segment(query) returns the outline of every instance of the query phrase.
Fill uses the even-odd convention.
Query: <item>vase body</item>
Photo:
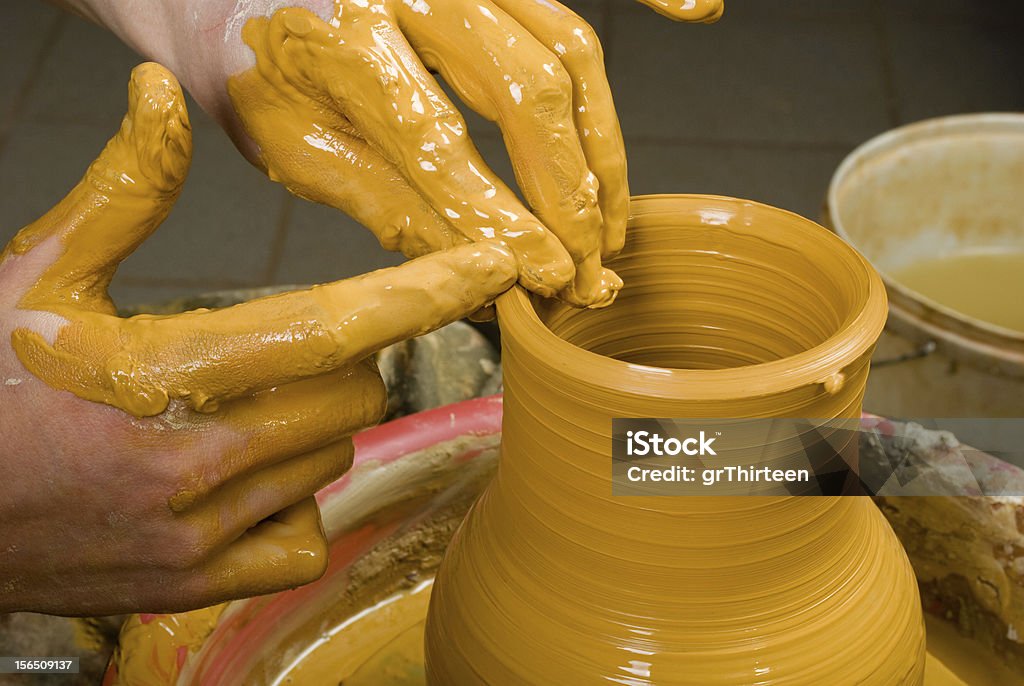
[[[746,418],[750,417],[859,418],[871,351],[886,317],[885,291],[877,274],[844,242],[806,219],[756,203],[706,196],[656,196],[634,199],[626,248],[610,265],[627,283],[615,305],[600,311],[579,311],[554,303],[534,303],[523,291],[510,291],[499,302],[505,386],[502,449],[498,473],[461,526],[446,553],[433,589],[426,639],[427,677],[431,686],[538,684],[690,684],[704,686],[755,684],[921,684],[924,666],[924,632],[917,586],[903,549],[879,512],[867,497],[613,497],[610,449],[613,417]]]

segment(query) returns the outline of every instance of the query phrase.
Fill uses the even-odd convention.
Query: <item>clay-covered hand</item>
[[[515,257],[494,241],[466,245],[357,278],[216,310],[200,310],[172,316],[118,317],[106,290],[115,269],[162,221],[176,200],[191,157],[190,129],[178,83],[163,67],[146,63],[132,74],[128,113],[121,128],[70,194],[41,219],[21,231],[0,258],[0,555],[0,611],[27,610],[66,614],[180,610],[298,585],[318,577],[326,565],[326,545],[313,493],[342,474],[352,462],[351,433],[380,419],[386,394],[369,354],[388,343],[426,332],[478,309],[516,281]]]
[[[510,247],[518,259],[521,283],[538,294],[559,296],[577,306],[609,305],[622,285],[618,276],[601,264],[623,246],[629,199],[624,146],[596,34],[586,22],[557,0],[163,0],[153,3],[127,3],[114,0],[57,0],[115,31],[140,53],[171,66],[203,107],[223,125],[250,160],[300,196],[343,210],[371,229],[386,248],[416,256],[464,242],[496,237]],[[467,133],[465,120],[431,74],[438,71],[467,106],[500,127],[526,205],[485,164]],[[681,21],[713,21],[721,15],[724,0],[639,0],[662,14]]]
[[[235,109],[267,172],[300,196],[344,210],[374,231],[386,248],[419,255],[465,241],[499,237],[517,254],[522,285],[545,296],[556,295],[582,307],[610,304],[622,282],[600,262],[621,248],[629,206],[623,142],[604,69],[600,44],[592,29],[570,10],[552,0],[337,0],[326,21],[306,7],[291,7],[249,19],[242,28],[242,37],[255,56],[255,65],[231,77],[227,85]],[[485,163],[468,135],[465,119],[431,75],[437,70],[469,107],[501,128],[520,187],[532,213]]]
[[[623,141],[597,35],[584,20],[555,0],[309,0],[270,14],[282,2],[251,2],[227,24],[225,35],[237,24],[257,63],[228,80],[235,111],[258,150],[258,163],[297,195],[341,209],[374,231],[385,247],[416,256],[463,241],[494,237],[504,240],[519,259],[521,284],[541,295],[557,295],[574,305],[598,307],[611,303],[623,282],[601,263],[623,247],[629,197]],[[437,71],[468,107],[500,127],[518,183],[530,209],[488,168],[467,134],[466,122],[430,73]],[[713,21],[721,14],[722,0],[642,0],[667,16],[686,21]]]

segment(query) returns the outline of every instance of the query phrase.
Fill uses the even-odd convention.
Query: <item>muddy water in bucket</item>
[[[427,625],[426,656],[429,684],[700,684],[921,684],[925,670],[924,631],[916,585],[906,555],[869,498],[612,497],[610,453],[612,417],[859,417],[871,350],[886,318],[885,290],[875,271],[840,239],[809,221],[767,206],[718,197],[661,196],[636,199],[626,250],[612,263],[627,283],[617,303],[604,311],[579,311],[556,304],[536,305],[519,289],[499,300],[505,385],[502,450],[498,473],[452,540],[435,583]]]
[[[892,130],[862,145],[845,160],[834,175],[829,191],[826,223],[863,253],[882,274],[890,298],[890,316],[875,359],[889,364],[877,365],[866,395],[866,409],[889,416],[918,417],[1024,417],[1024,247],[1024,114],[973,114],[929,120]],[[960,437],[970,442],[974,437],[966,433]],[[987,436],[976,437],[984,446]]]
[[[996,250],[972,250],[948,256],[918,260],[894,272],[892,277],[908,288],[965,316],[1020,333],[1024,333],[1024,300],[1020,299],[1024,291],[1024,251]]]

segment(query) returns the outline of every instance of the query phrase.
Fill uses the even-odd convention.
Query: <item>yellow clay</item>
[[[316,640],[302,652],[301,658],[294,666],[279,677],[283,683],[293,686],[319,686],[332,683],[343,683],[347,686],[415,686],[423,683],[423,627],[432,584],[428,581],[388,598],[346,620],[342,625],[320,632]]]
[[[130,617],[122,627],[118,646],[112,658],[122,682],[137,686],[168,686],[178,677],[179,655],[182,651],[195,652],[214,629],[227,604],[220,604],[215,606],[186,613],[166,615],[137,614]],[[131,650],[122,650],[120,646],[132,646]]]
[[[578,306],[605,306],[613,300],[622,282],[600,262],[622,246],[628,203],[623,145],[597,37],[587,24],[563,6],[547,0],[434,0],[428,3],[393,0],[338,0],[329,23],[304,8],[284,8],[269,18],[253,18],[245,26],[242,37],[255,53],[256,66],[230,79],[229,93],[247,132],[259,144],[261,160],[269,175],[298,195],[345,210],[375,231],[383,246],[413,256],[468,241],[498,238],[517,255],[522,284],[540,295],[562,297]],[[436,69],[473,110],[500,125],[522,190],[536,217],[488,167],[468,137],[467,124],[427,69]]]
[[[724,11],[724,0],[640,0],[660,13],[675,20],[691,22],[704,22],[708,23],[716,21],[721,17]]]
[[[74,189],[44,217],[20,231],[0,257],[0,262],[38,269],[38,277],[16,300],[19,312],[10,342],[23,367],[50,387],[151,420],[135,422],[122,447],[131,455],[131,443],[178,445],[201,444],[219,459],[190,475],[154,519],[188,529],[196,542],[179,564],[193,572],[179,597],[220,599],[261,594],[316,577],[326,566],[326,547],[318,509],[310,494],[342,475],[352,463],[351,433],[380,420],[387,397],[370,354],[387,344],[427,332],[481,308],[516,281],[515,258],[494,240],[469,243],[420,258],[400,267],[219,310],[198,310],[170,316],[118,317],[106,290],[117,267],[162,221],[176,201],[192,157],[189,122],[179,84],[165,68],[151,63],[139,66],[131,77],[128,112],[119,130]]]
[[[426,671],[430,685],[523,684],[595,684],[724,686],[849,684],[921,686],[926,646],[914,571],[893,532],[870,499],[858,497],[788,497],[615,496],[612,489],[611,434],[613,417],[743,418],[756,417],[859,418],[871,351],[886,319],[886,296],[881,279],[861,257],[834,235],[803,218],[755,203],[708,196],[635,197],[625,249],[611,264],[627,283],[613,307],[578,311],[559,303],[533,301],[519,288],[498,299],[505,395],[499,471],[453,537],[435,581],[426,631]]]
[[[50,239],[59,241],[59,255],[18,304],[23,309],[49,312],[59,317],[55,333],[16,329],[11,343],[25,367],[47,383],[93,401],[107,403],[141,417],[163,413],[171,399],[180,399],[198,411],[213,412],[220,402],[350,366],[391,342],[419,335],[459,317],[502,290],[516,273],[510,255],[493,243],[467,245],[395,268],[299,292],[286,293],[219,310],[197,310],[177,315],[118,318],[106,290],[118,264],[156,228],[171,209],[187,173],[191,151],[189,121],[176,80],[160,66],[149,64],[138,67],[131,82],[130,109],[121,129],[72,192],[44,217],[19,232],[3,256],[22,255]]]

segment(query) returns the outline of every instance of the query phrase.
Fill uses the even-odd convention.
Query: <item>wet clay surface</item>
[[[700,22],[713,22],[721,18],[724,11],[724,0],[639,0],[664,15],[677,21]]]
[[[915,579],[902,548],[884,519],[867,498],[612,497],[609,451],[612,417],[859,417],[870,353],[886,316],[884,289],[877,274],[836,236],[797,216],[755,204],[724,198],[663,196],[635,199],[626,249],[611,265],[627,283],[615,305],[599,311],[575,311],[552,302],[536,306],[518,289],[499,299],[505,387],[502,452],[498,473],[452,540],[435,584],[427,626],[427,672],[429,684],[548,683],[555,668],[561,683],[702,684],[793,683],[921,684],[925,671],[924,627]]]
[[[275,680],[275,684],[291,684],[297,686],[320,686],[333,683],[342,683],[348,686],[417,686],[425,683],[423,664],[423,635],[431,584],[429,580],[408,591],[385,599],[329,630],[323,639],[314,644],[295,667]]]
[[[225,608],[224,604],[191,612],[168,615],[140,614],[131,616],[121,628],[120,645],[138,645],[138,650],[119,650],[116,656],[119,673],[130,683],[140,686],[163,686],[174,683],[177,676],[180,658],[198,649],[209,636]]]
[[[425,624],[431,584],[429,580],[412,590],[395,595],[346,620],[328,639],[319,643],[291,670],[274,683],[316,686],[337,682],[349,686],[425,686],[424,653]],[[924,686],[983,686],[991,684],[1010,686],[1024,683],[1024,678],[995,662],[991,654],[959,635],[945,622],[928,617],[929,650],[925,660]]]

